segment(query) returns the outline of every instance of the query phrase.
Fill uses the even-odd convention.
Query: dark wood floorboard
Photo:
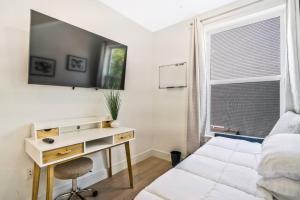
[[[110,178],[104,180],[91,186],[91,188],[97,189],[99,193],[97,197],[92,198],[90,197],[86,197],[87,200],[132,200],[142,189],[148,185],[158,177],[167,171],[171,168],[170,162],[154,157],[149,158],[140,162],[133,166],[133,171],[134,187],[132,190],[129,185],[129,181],[127,169],[120,172],[114,175]]]

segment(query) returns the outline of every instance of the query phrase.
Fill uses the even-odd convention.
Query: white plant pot
[[[120,125],[119,121],[115,120],[111,122],[111,126],[112,128],[116,128],[120,127]]]

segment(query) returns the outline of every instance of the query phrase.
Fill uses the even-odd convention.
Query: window
[[[121,87],[123,71],[125,59],[125,55],[126,51],[125,48],[121,47],[114,47],[110,49],[110,57],[108,67],[108,73],[105,78],[107,84],[109,88],[119,88]]]
[[[102,50],[104,55],[103,56],[103,61],[99,61],[104,63],[103,66],[104,66],[102,70],[100,76],[102,77],[98,80],[101,80],[101,88],[121,88],[124,83],[124,78],[125,74],[124,69],[126,61],[126,47],[121,46],[117,45],[110,45],[106,46],[106,44],[103,44]]]
[[[257,137],[265,137],[270,131],[279,118],[283,101],[280,97],[283,89],[282,62],[284,49],[282,33],[283,35],[283,29],[281,12],[276,14],[255,20],[254,18],[248,19],[248,25],[243,22],[235,23],[230,26],[214,29],[207,30],[207,45],[208,53],[206,57],[208,65],[208,122],[207,129],[209,133],[222,132]]]

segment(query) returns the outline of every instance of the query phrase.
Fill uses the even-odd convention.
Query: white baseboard
[[[108,174],[107,169],[104,168],[97,171],[94,171],[78,179],[78,186],[81,188],[85,188],[107,178]],[[155,149],[150,149],[140,153],[133,156],[132,157],[132,164],[135,164],[144,160],[152,156],[160,158],[165,160],[170,161],[170,153],[168,152],[162,151]],[[70,182],[66,182],[58,185],[54,188],[54,197],[60,194],[70,191],[71,186]],[[114,174],[127,168],[127,163],[125,159],[121,161],[113,164],[112,168],[113,170],[113,174]],[[39,199],[45,199],[45,190],[43,190],[43,192],[39,194]]]
[[[155,149],[152,149],[152,156],[156,157],[169,161],[171,161],[170,153],[168,152],[163,151]]]
[[[148,150],[147,150],[141,153],[137,154],[136,155],[131,157],[132,164],[135,164],[152,156],[153,156],[152,154],[152,150],[150,149]],[[114,174],[127,168],[127,162],[125,159],[121,161],[113,164],[112,167],[112,173]]]

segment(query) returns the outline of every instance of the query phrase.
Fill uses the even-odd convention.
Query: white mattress
[[[261,153],[261,144],[257,143],[253,143],[245,141],[220,137],[217,137],[210,140],[209,142],[187,158],[174,168],[170,170],[157,179],[138,194],[135,200],[255,200],[272,199],[271,195],[264,191],[257,188],[256,183],[259,178],[256,168],[259,162]]]

